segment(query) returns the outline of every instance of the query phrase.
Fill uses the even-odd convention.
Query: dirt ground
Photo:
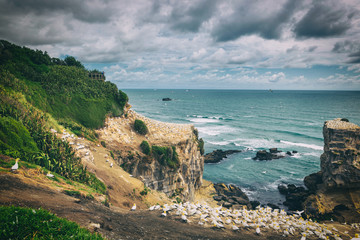
[[[151,212],[147,210],[138,210],[133,212],[115,207],[106,207],[97,201],[84,199],[79,200],[75,198],[58,191],[35,184],[31,182],[27,183],[17,177],[16,174],[0,174],[0,204],[46,209],[60,217],[66,218],[79,224],[84,227],[90,228],[91,223],[100,224],[100,229],[95,230],[110,239],[284,239],[281,235],[258,236],[249,231],[235,232],[228,230],[220,230],[201,227],[181,222],[175,218],[161,218],[159,212]]]

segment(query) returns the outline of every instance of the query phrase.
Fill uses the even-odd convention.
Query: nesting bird
[[[134,203],[131,209],[131,211],[135,211],[136,209],[136,204]]]
[[[18,170],[18,166],[19,168],[18,164],[19,158],[17,158],[15,163],[11,168],[12,171],[14,171]]]

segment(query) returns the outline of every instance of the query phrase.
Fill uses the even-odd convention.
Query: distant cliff
[[[202,185],[202,178],[204,167],[204,159],[200,152],[199,142],[196,129],[192,125],[184,124],[173,124],[156,121],[142,116],[129,109],[124,116],[119,118],[111,118],[107,119],[105,128],[98,131],[101,140],[105,141],[107,148],[112,150],[114,157],[118,164],[135,177],[143,181],[146,186],[152,189],[161,191],[174,198],[179,197],[183,200],[193,200],[195,191]],[[148,133],[144,135],[136,133],[133,126],[136,119],[142,120],[146,125],[148,129]],[[145,153],[140,146],[143,141],[146,141],[153,149],[153,153]],[[166,164],[167,160],[176,154],[176,162],[171,164]],[[155,146],[159,153],[154,153]]]
[[[324,152],[321,156],[321,171],[305,178],[305,184],[313,193],[305,203],[305,210],[308,215],[318,217],[331,217],[340,221],[352,221],[360,216],[360,128],[358,125],[351,123],[346,119],[339,118],[325,122],[323,129],[324,141]]]

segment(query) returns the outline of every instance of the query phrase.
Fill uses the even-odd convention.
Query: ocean
[[[336,118],[348,118],[352,123],[360,124],[360,91],[309,91],[225,90],[139,90],[129,89],[125,91],[128,95],[133,109],[144,116],[165,122],[193,124],[199,131],[199,136],[204,139],[206,154],[216,149],[229,150],[242,150],[242,152],[231,155],[226,159],[217,164],[205,164],[203,178],[216,183],[220,182],[237,185],[248,195],[251,200],[258,200],[263,204],[272,203],[283,207],[284,196],[280,195],[277,189],[278,184],[294,184],[302,187],[304,177],[320,170],[320,156],[323,151],[323,141],[322,130],[324,121]],[[270,161],[258,161],[252,160],[258,150],[276,148],[284,152],[294,150],[299,152],[293,156]],[[166,97],[171,98],[173,101],[161,101]]]

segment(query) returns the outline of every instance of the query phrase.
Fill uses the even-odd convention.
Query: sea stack
[[[321,171],[310,175],[304,179],[304,183],[313,194],[308,197],[304,204],[305,212],[307,215],[321,219],[330,217],[341,222],[354,222],[360,220],[360,130],[359,126],[344,119],[339,118],[330,121],[326,121],[323,128],[324,142],[324,153],[320,156]]]
[[[329,189],[334,188],[360,188],[360,127],[354,123],[350,123],[347,119],[342,119],[338,118],[330,121],[326,121],[323,128],[324,144],[324,152],[321,156],[321,163],[322,179],[325,187]]]

